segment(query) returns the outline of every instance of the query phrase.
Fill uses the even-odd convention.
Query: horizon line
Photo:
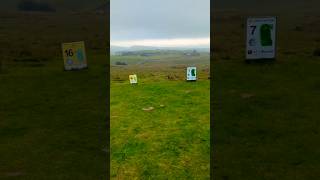
[[[112,46],[118,46],[125,47],[129,48],[135,46],[145,46],[160,47],[158,48],[165,47],[170,47],[172,48],[177,47],[175,48],[182,47],[199,46],[203,46],[210,47],[210,37],[205,37],[207,38],[181,38],[161,39],[151,39],[133,40],[115,41],[111,41],[110,44]]]

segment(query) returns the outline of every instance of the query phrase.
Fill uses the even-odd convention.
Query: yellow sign
[[[64,60],[64,64],[65,70],[77,70],[87,68],[87,62],[85,49],[85,45],[83,41],[80,42],[64,43],[62,45],[63,56]]]
[[[129,75],[129,79],[131,84],[137,84],[138,83],[137,79],[137,75],[133,74],[135,75]]]

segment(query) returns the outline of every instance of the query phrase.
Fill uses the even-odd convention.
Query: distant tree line
[[[138,51],[121,51],[116,53],[117,55],[124,56],[154,56],[161,55],[174,54],[178,54],[188,56],[200,56],[200,53],[198,51],[194,50],[142,50]]]
[[[54,12],[57,10],[48,3],[44,2],[38,2],[31,0],[23,0],[21,1],[20,1],[18,5],[18,9],[21,11],[35,11],[50,12]]]

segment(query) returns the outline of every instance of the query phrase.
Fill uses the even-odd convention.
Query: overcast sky
[[[126,46],[138,45],[174,47],[189,46],[202,46],[209,47],[210,41],[210,0],[111,0],[111,45]]]

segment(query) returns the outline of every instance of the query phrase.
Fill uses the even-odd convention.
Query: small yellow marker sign
[[[137,75],[133,74],[135,75],[129,75],[129,79],[131,84],[137,84],[138,83],[137,79]]]
[[[64,43],[63,42],[62,47],[64,62],[64,66],[65,70],[76,70],[83,69],[87,68],[87,62],[85,49],[85,45],[83,41],[80,42]]]

